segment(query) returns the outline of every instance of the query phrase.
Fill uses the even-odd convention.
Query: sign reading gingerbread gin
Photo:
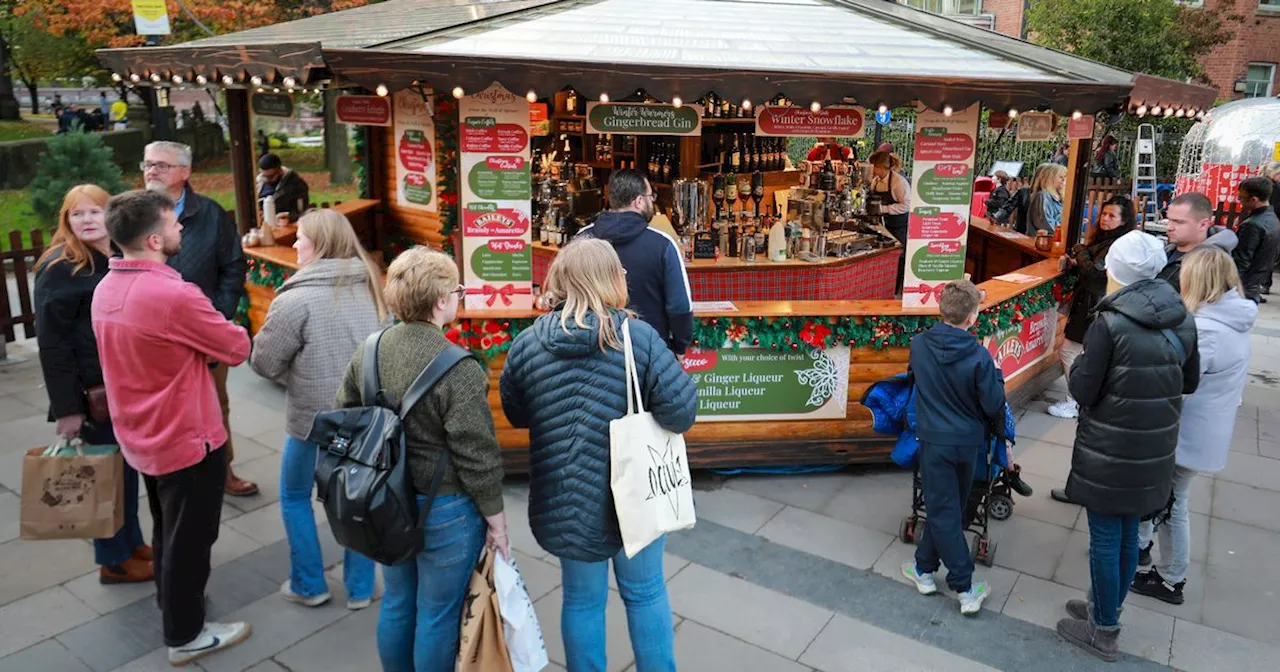
[[[723,348],[715,350],[690,350],[682,364],[698,388],[698,421],[842,419],[846,417],[850,352],[846,346],[827,349],[809,348],[785,351],[761,348]]]
[[[533,306],[532,288],[530,126],[529,104],[524,96],[516,96],[496,82],[486,90],[464,97],[459,106],[462,242],[462,260],[464,265],[465,307],[469,310],[529,309]]]

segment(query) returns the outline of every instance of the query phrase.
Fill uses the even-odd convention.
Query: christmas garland
[[[452,235],[457,226],[459,194],[459,172],[457,168],[459,155],[458,101],[451,96],[435,95],[435,118],[437,165],[444,168],[437,171],[437,195],[443,240],[442,250],[451,256],[455,256],[453,239]]]
[[[360,197],[367,199],[373,197],[369,188],[368,178],[365,161],[366,157],[366,139],[369,132],[368,128],[362,128],[354,134],[353,155],[354,171],[356,176]]]
[[[287,280],[292,276],[295,271],[280,265],[252,257],[247,257],[247,267],[246,280],[251,284],[276,290]]]
[[[232,322],[247,329],[250,329],[249,310],[249,301],[247,295],[240,297]]]
[[[462,319],[446,330],[445,335],[451,341],[470,350],[482,359],[487,361],[507,351],[516,337],[534,323],[532,318],[512,319]]]

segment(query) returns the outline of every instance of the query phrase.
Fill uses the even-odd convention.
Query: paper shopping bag
[[[22,539],[35,540],[79,538],[86,539],[113,537],[124,524],[123,462],[117,446],[69,446],[64,442],[52,447],[30,449],[23,458],[20,510],[20,534]]]
[[[642,401],[643,397],[635,364],[628,321],[622,326],[628,391],[628,414],[610,422],[611,487],[625,552],[631,558],[665,533],[693,527],[696,521],[685,440],[681,434],[671,432],[661,427],[652,414],[644,411]]]
[[[549,664],[548,655],[533,604],[514,558],[508,559],[497,553],[494,569],[494,582],[503,623],[505,640],[514,672],[538,672]]]
[[[485,548],[473,572],[471,580],[464,598],[459,649],[456,672],[513,672],[502,626],[498,596],[494,584],[494,550]]]

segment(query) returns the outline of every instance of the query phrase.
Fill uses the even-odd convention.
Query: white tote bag
[[[643,396],[637,372],[628,320],[622,326],[627,383],[628,408],[626,416],[610,422],[611,487],[626,555],[631,558],[665,533],[692,528],[696,521],[694,509],[691,478],[683,435],[665,430],[643,406]]]

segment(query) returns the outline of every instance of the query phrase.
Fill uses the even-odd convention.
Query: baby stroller
[[[875,431],[884,434],[897,434],[899,438],[893,449],[892,458],[900,466],[913,468],[911,514],[905,517],[899,528],[899,536],[904,543],[915,543],[926,515],[917,457],[919,445],[914,432],[915,422],[914,393],[911,377],[909,372],[874,383],[863,396],[863,404],[872,411]],[[966,529],[976,535],[971,547],[972,559],[987,566],[992,566],[997,544],[989,538],[989,518],[1006,521],[1013,513],[1012,487],[1006,462],[1006,440],[1011,444],[1014,437],[1014,420],[1010,409],[1006,406],[1004,427],[989,441],[981,462],[975,470],[975,478],[965,508],[964,521]]]

